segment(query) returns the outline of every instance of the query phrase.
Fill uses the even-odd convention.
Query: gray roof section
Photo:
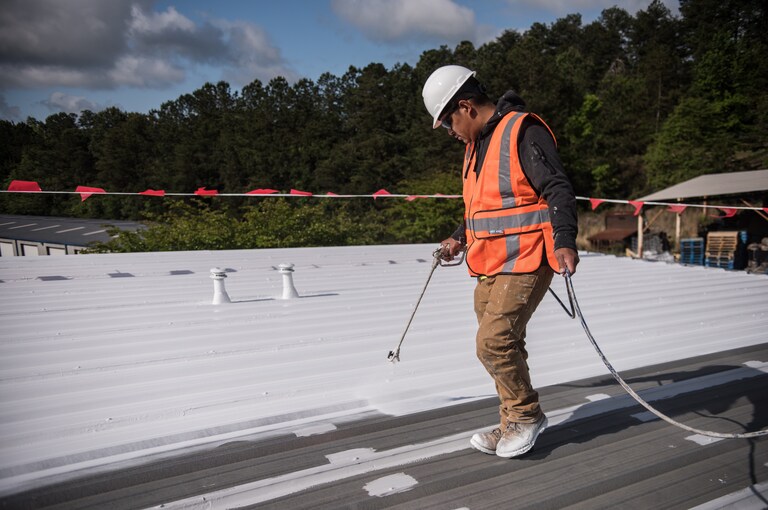
[[[768,169],[750,171],[703,175],[637,199],[641,201],[655,201],[687,198],[710,197],[722,195],[751,193],[768,190]]]
[[[107,232],[107,226],[111,225],[121,229],[133,231],[144,227],[140,223],[128,221],[35,216],[17,215],[0,215],[0,239],[7,239],[74,246],[86,246],[93,242],[108,242],[111,238]]]

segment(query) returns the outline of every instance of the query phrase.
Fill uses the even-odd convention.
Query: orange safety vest
[[[466,259],[470,274],[474,276],[534,272],[541,266],[545,254],[549,265],[557,271],[559,266],[554,255],[554,240],[547,202],[535,192],[524,173],[518,157],[518,137],[524,119],[531,114],[522,112],[509,112],[497,125],[492,135],[479,175],[469,170],[475,167],[476,155],[473,142],[466,147],[463,192],[467,245]]]

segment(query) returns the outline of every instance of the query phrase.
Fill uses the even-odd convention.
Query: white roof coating
[[[464,268],[437,268],[403,345],[400,364],[389,364],[386,354],[396,346],[430,271],[432,245],[387,246],[125,254],[0,259],[0,495],[90,471],[192,448],[207,448],[242,437],[265,437],[275,433],[320,434],[340,423],[377,413],[402,414],[496,395],[490,379],[474,355],[473,281]],[[768,276],[584,253],[573,281],[580,305],[595,337],[616,369],[623,370],[767,342],[768,326]],[[552,297],[547,296],[528,327],[529,362],[536,387],[607,373],[576,321],[570,320]],[[227,270],[225,285],[232,303],[212,306],[213,286],[209,270],[215,266]],[[294,284],[301,298],[281,301],[282,279],[276,268],[281,263],[295,263]],[[564,283],[556,276],[553,287],[564,298]]]

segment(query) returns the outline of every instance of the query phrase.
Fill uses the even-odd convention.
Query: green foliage
[[[110,235],[119,235],[106,243],[98,243],[88,251],[95,252],[167,251],[208,250],[237,249],[236,241],[238,223],[230,218],[225,212],[212,210],[206,203],[199,201],[189,203],[182,201],[171,201],[167,212],[159,215],[149,215],[147,228],[133,232],[110,229]]]
[[[584,97],[584,101],[578,111],[568,119],[564,131],[564,137],[567,142],[567,146],[580,148],[578,154],[572,155],[569,167],[571,171],[571,180],[576,190],[585,190],[598,187],[593,181],[592,168],[596,165],[601,165],[603,152],[604,138],[601,134],[600,127],[600,115],[603,108],[602,102],[598,96],[593,94],[589,94]],[[563,156],[569,156],[567,152]]]
[[[347,209],[345,203],[309,202],[298,203],[279,198],[263,200],[260,204],[245,207],[242,216],[237,218],[221,210],[213,210],[208,202],[196,201],[173,201],[165,214],[151,215],[146,228],[134,232],[111,229],[109,234],[118,236],[107,242],[94,245],[88,252],[95,253],[114,252],[215,250],[372,244],[380,240],[383,228],[371,217],[355,217]]]
[[[461,222],[463,210],[463,203],[461,199],[427,198],[417,198],[412,201],[389,201],[382,212],[384,219],[395,242],[404,243],[434,242],[449,237]],[[414,195],[425,194],[433,194],[438,188],[443,194],[454,195],[461,195],[461,180],[458,174],[441,173],[414,179],[400,183]]]
[[[594,184],[594,195],[602,197],[608,197],[613,196],[615,190],[620,187],[620,182],[614,170],[607,164],[601,164],[591,169],[591,174]]]
[[[266,248],[316,246],[330,246],[364,244],[375,244],[381,237],[381,226],[371,217],[355,217],[348,209],[348,204],[336,201],[308,201],[311,199],[297,199],[293,202],[283,199],[266,199],[257,206],[247,208],[239,225],[237,239],[238,245],[244,248]]]
[[[742,169],[733,158],[738,148],[739,136],[747,129],[742,120],[748,118],[748,100],[740,95],[716,101],[711,101],[700,98],[687,98],[680,103],[665,124],[655,143],[649,150],[646,156],[646,162],[649,188],[653,189],[662,188],[703,174]]]

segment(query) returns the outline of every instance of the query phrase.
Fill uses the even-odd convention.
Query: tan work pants
[[[500,422],[503,431],[509,422],[528,423],[535,422],[542,414],[539,404],[538,393],[532,388],[527,361],[528,354],[525,347],[526,325],[546,293],[554,272],[545,264],[536,273],[500,275],[479,279],[474,294],[474,305],[479,325],[476,340],[477,356],[494,380],[500,400]]]

